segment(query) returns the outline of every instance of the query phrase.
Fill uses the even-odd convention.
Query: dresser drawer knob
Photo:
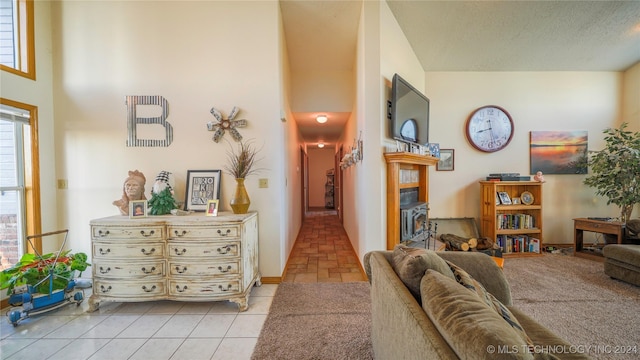
[[[181,256],[179,255],[183,255],[185,254],[187,250],[183,248],[182,250],[177,249],[179,248],[174,248],[174,251],[176,255]]]
[[[181,288],[180,287],[179,285],[176,285],[176,291],[181,292],[181,293],[186,291],[186,290],[188,287],[186,285]]]
[[[106,286],[102,285],[100,286],[101,290],[102,293],[106,293],[111,292],[109,291],[113,288],[110,286],[109,286],[105,288],[105,287]]]
[[[217,231],[217,233],[221,236],[228,236],[231,232],[231,230],[229,229],[225,230],[227,231],[223,233],[219,228]]]
[[[186,272],[187,271],[187,267],[185,266],[183,266],[181,270],[179,266],[176,266],[175,269],[177,273],[181,274]]]
[[[104,231],[103,230],[99,230],[98,232],[98,236],[101,237],[105,237],[109,235],[109,231],[108,230]]]
[[[217,248],[217,252],[220,254],[228,254],[231,250],[232,245],[227,245],[221,248]]]
[[[153,285],[150,289],[148,288],[144,285],[143,284],[142,288],[145,292],[150,293],[148,292],[152,292],[156,289],[156,285]]]
[[[146,269],[146,267],[143,267],[142,266],[141,271],[146,274],[150,274],[154,272],[155,272],[156,268],[157,267],[153,267],[149,270]]]
[[[232,286],[231,284],[228,284],[226,289],[221,285],[218,286],[221,291],[226,292],[231,290]]]
[[[155,233],[154,229],[149,232],[148,233],[143,230],[141,230],[140,233],[142,236],[147,237],[153,236]]]
[[[99,253],[102,255],[108,255],[106,254],[110,253],[110,249],[108,248],[105,250],[104,251],[101,247],[99,250]]]
[[[182,230],[180,233],[178,230],[174,230],[174,233],[176,237],[182,237],[186,235],[187,233],[187,231],[186,230]]]
[[[229,272],[232,268],[232,266],[228,265],[226,269],[223,269],[222,266],[218,266],[219,271],[223,273],[225,273]]]
[[[110,272],[111,270],[110,266],[105,269],[101,266],[99,270],[101,274],[106,274]]]
[[[156,250],[155,248],[150,249],[152,250],[147,251],[143,248],[142,250],[141,248],[141,252],[145,255],[149,255],[153,254]]]

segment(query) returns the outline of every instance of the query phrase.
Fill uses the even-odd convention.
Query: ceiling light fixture
[[[316,121],[319,123],[326,123],[328,119],[329,118],[325,115],[319,115],[316,117]]]
[[[318,143],[318,148],[322,148],[326,145],[324,143]]]

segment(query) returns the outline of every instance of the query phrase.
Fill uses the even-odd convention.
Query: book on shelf
[[[531,237],[527,235],[501,235],[503,234],[497,236],[497,243],[503,253],[507,254],[512,253],[540,253],[540,246],[541,248],[540,240],[534,237]]]
[[[531,229],[536,227],[535,221],[535,217],[531,215],[518,213],[519,214],[497,214],[497,221],[498,229],[515,229],[513,230],[522,229]]]

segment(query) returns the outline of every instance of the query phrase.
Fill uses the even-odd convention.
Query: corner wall
[[[58,214],[60,222],[70,228],[70,249],[91,253],[88,223],[91,219],[119,214],[111,203],[121,195],[121,187],[128,170],[138,169],[147,176],[146,193],[149,198],[154,178],[162,169],[172,172],[175,179],[176,199],[184,201],[186,173],[193,169],[223,169],[226,162],[226,152],[234,143],[228,133],[220,143],[213,142],[205,124],[214,119],[209,111],[214,106],[226,117],[235,105],[241,109],[238,118],[248,120],[248,126],[238,129],[245,140],[254,139],[257,146],[262,148],[259,175],[248,178],[246,183],[252,203],[250,210],[259,211],[260,269],[264,277],[281,276],[284,262],[281,251],[286,233],[279,215],[284,213],[288,203],[287,172],[282,160],[285,156],[286,123],[281,121],[282,88],[279,5],[277,1],[243,2],[184,2],[178,1],[144,2],[113,1],[109,2],[52,2],[52,14],[55,109],[57,146],[54,161],[58,177],[68,179],[69,188],[59,193]],[[128,95],[161,95],[169,102],[169,122],[173,127],[173,143],[167,147],[127,147],[127,109],[123,99]],[[221,211],[231,211],[228,202],[235,186],[234,178],[224,173],[221,182]],[[159,125],[149,125],[142,134],[158,134]],[[266,189],[258,188],[258,178],[268,178],[270,186]]]
[[[479,225],[480,207],[480,189],[478,181],[483,180],[489,173],[514,172],[529,176],[529,135],[531,131],[572,130],[588,130],[589,150],[599,150],[604,145],[602,130],[608,127],[617,127],[622,111],[619,101],[622,97],[622,73],[614,72],[426,72],[425,77],[426,94],[431,100],[430,140],[445,148],[455,150],[454,171],[436,171],[431,173],[430,196],[430,217],[435,218],[458,217],[475,217]],[[573,218],[593,216],[619,216],[619,209],[614,206],[607,206],[605,198],[595,196],[595,191],[582,183],[587,175],[561,175],[545,174],[546,182],[543,187],[544,208],[543,212],[544,230],[543,237],[545,243],[573,243]],[[467,142],[464,127],[469,114],[476,108],[490,104],[504,107],[514,119],[515,133],[511,142],[506,149],[493,153],[483,153],[472,148]]]

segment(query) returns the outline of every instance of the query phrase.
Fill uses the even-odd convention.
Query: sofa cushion
[[[395,272],[419,303],[421,302],[420,293],[420,281],[428,269],[435,270],[454,280],[454,276],[446,262],[433,251],[419,248],[413,248],[402,245],[397,245],[394,249],[392,266]]]
[[[422,307],[437,329],[460,359],[533,359],[533,355],[528,351],[529,345],[516,330],[512,327],[473,292],[466,289],[458,283],[436,271],[428,270],[421,283],[421,292],[430,296],[423,296]],[[499,351],[499,347],[510,351]]]
[[[528,345],[533,345],[533,343],[526,333],[516,317],[510,312],[508,308],[504,305],[490,293],[486,290],[482,284],[476,280],[464,270],[456,265],[448,261],[446,261],[452,272],[456,281],[471,291],[478,296],[478,298],[505,320],[507,324],[513,328]]]

